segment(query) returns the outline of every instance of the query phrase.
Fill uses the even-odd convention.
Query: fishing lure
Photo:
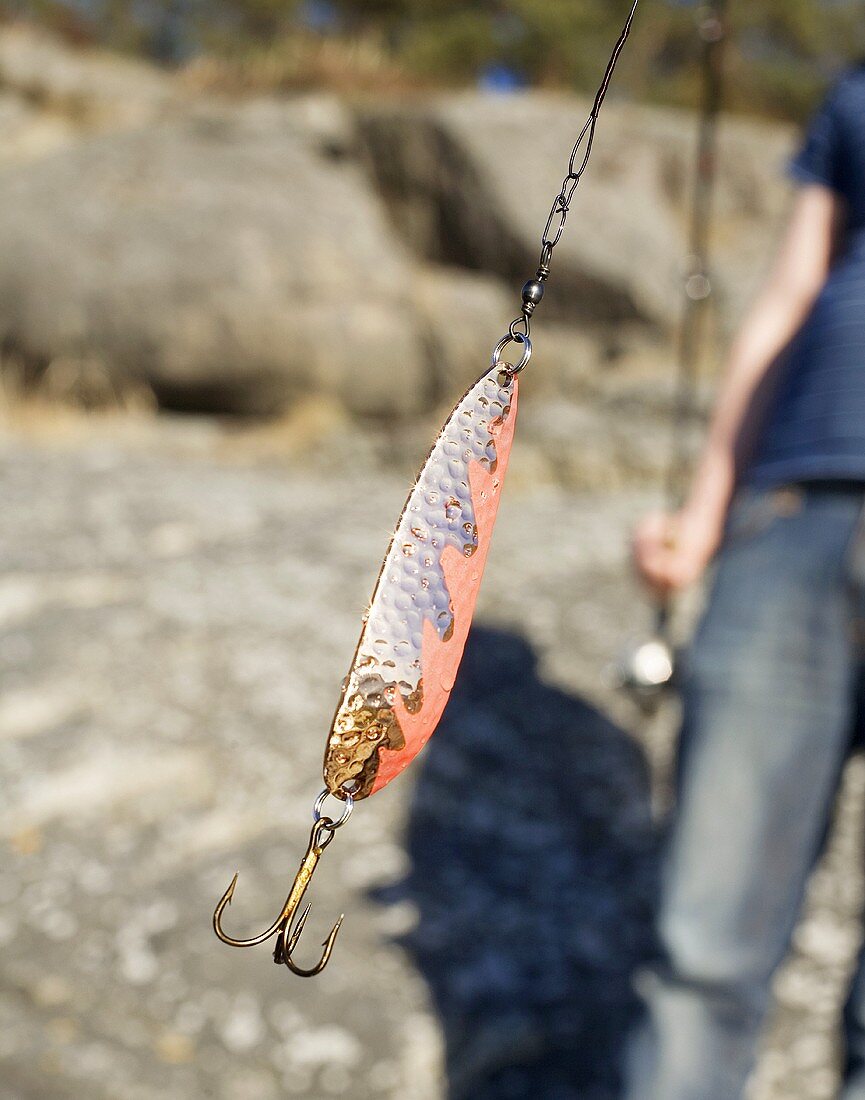
[[[234,897],[237,873],[215,908],[212,927],[221,941],[235,947],[255,946],[275,936],[274,961],[303,977],[320,973],[329,961],[343,917],[331,928],[318,963],[306,969],[292,959],[309,913],[308,904],[294,920],[324,850],[351,815],[355,803],[383,789],[414,760],[436,728],[456,680],[487,559],[514,434],[518,404],[519,376],[531,358],[530,322],[548,280],[553,252],[562,235],[573,196],[590,158],[597,119],[619,56],[629,35],[639,1],[634,0],[589,114],[571,153],[568,172],[555,199],[544,230],[537,274],[523,286],[521,311],[493,351],[490,366],[458,402],[442,428],[409,495],[388,549],[327,739],[323,771],[325,788],[315,801],[310,841],[283,907],[271,925],[257,936],[239,940],[228,935],[221,926],[224,911]],[[323,812],[330,796],[343,803],[338,817]],[[514,365],[502,358],[511,344],[522,352]]]

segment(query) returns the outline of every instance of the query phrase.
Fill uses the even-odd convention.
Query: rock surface
[[[577,98],[542,95],[486,96],[475,93],[404,104],[375,104],[360,112],[360,123],[374,169],[405,236],[425,256],[499,274],[515,281],[531,276],[537,264],[542,229],[567,168],[568,156],[589,107]],[[687,208],[694,168],[696,120],[685,112],[610,103],[597,130],[591,165],[576,193],[566,229],[555,252],[555,276],[540,311],[590,322],[636,320],[667,327],[679,317]],[[725,323],[739,315],[765,265],[787,192],[781,172],[793,135],[788,127],[725,119],[721,134],[716,212],[716,286]]]
[[[298,949],[307,959],[340,909],[348,914],[328,972],[306,983],[272,967],[267,949],[231,952],[211,936],[208,913],[235,869],[241,872],[229,927],[252,931],[272,917],[305,842],[310,802],[318,790],[323,739],[385,539],[405,494],[411,467],[366,458],[348,431],[319,439],[308,464],[249,463],[248,444],[206,422],[125,420],[86,427],[54,422],[48,438],[0,435],[5,475],[0,487],[5,536],[0,547],[0,770],[4,795],[0,828],[7,850],[0,887],[0,1069],[6,1093],[17,1100],[89,1097],[122,1100],[355,1096],[360,1100],[541,1098],[615,1100],[615,1065],[630,1012],[629,972],[645,951],[655,862],[646,771],[632,709],[604,687],[603,669],[642,612],[626,571],[626,530],[647,499],[641,493],[570,493],[511,477],[482,594],[479,621],[447,719],[410,774],[364,805],[329,850],[315,881],[311,925]],[[860,935],[863,766],[851,764],[830,850],[814,880],[793,953],[777,982],[779,1004],[753,1095],[759,1100],[830,1100],[836,1083],[833,1037],[841,991]],[[673,714],[664,712],[647,743],[668,741]],[[517,442],[512,476],[526,454]]]
[[[171,1100],[351,1096],[364,1100],[614,1100],[622,1036],[633,1011],[631,973],[646,951],[656,860],[648,774],[663,795],[676,721],[670,706],[649,726],[606,685],[605,668],[648,613],[628,577],[627,531],[668,461],[672,383],[668,330],[679,300],[676,277],[694,124],[688,116],[610,106],[544,302],[514,456],[474,636],[446,720],[411,773],[358,812],[317,875],[304,959],[341,907],[349,914],[328,973],[304,984],[273,968],[267,949],[234,953],[212,939],[209,912],[236,867],[243,872],[229,921],[245,933],[271,917],[304,844],[326,730],[384,544],[432,431],[425,410],[448,407],[481,370],[514,308],[583,106],[543,97],[445,97],[431,104],[345,106],[328,97],[206,106],[183,97],[159,74],[32,40],[17,54],[0,31],[0,367],[5,382],[39,376],[49,397],[158,393],[163,404],[234,411],[289,411],[256,432],[174,417],[82,420],[52,409],[12,404],[14,432],[0,427],[2,538],[0,551],[0,839],[7,849],[0,890],[0,1078],[13,1100]],[[833,834],[784,969],[751,1100],[830,1100],[837,1083],[836,1029],[842,992],[860,937],[865,769],[859,756],[848,767]],[[720,331],[730,326],[766,258],[785,194],[775,172],[791,142],[789,131],[735,123],[725,127],[718,223]],[[700,391],[683,430],[697,428],[708,393]]]
[[[0,91],[0,167],[40,157],[72,143],[79,137],[76,127],[67,119],[35,108],[19,95]]]
[[[178,85],[164,72],[145,62],[95,49],[73,49],[40,28],[23,23],[0,26],[0,86],[57,115],[72,118],[81,126],[100,128],[143,124],[175,108],[183,97]]]
[[[409,266],[359,168],[323,145],[309,104],[251,104],[238,109],[203,109],[182,120],[88,139],[45,160],[10,169],[0,176],[0,324],[5,346],[17,351],[38,374],[58,358],[96,358],[119,380],[146,381],[164,405],[241,412],[274,412],[299,392],[337,393],[352,413],[405,415],[418,409],[426,396],[424,366],[409,290]],[[364,364],[363,383],[358,382],[357,363]]]
[[[537,263],[538,238],[586,105],[577,99],[544,95],[448,95],[422,101],[345,103],[324,96],[209,103],[158,69],[109,55],[69,49],[24,27],[0,30],[0,341],[3,372],[51,394],[78,393],[201,411],[271,414],[300,399],[332,397],[351,415],[404,418],[470,384],[518,307],[518,288]],[[680,277],[696,121],[689,114],[610,103],[559,249],[536,334],[551,349],[546,396],[556,407],[553,420],[592,442],[589,466],[655,469],[651,447],[612,442],[584,398],[627,402],[652,373],[661,392],[669,391],[670,364],[658,353],[681,309]],[[717,308],[709,358],[713,363],[768,259],[785,199],[778,171],[792,140],[787,128],[730,120],[723,126],[715,237]]]

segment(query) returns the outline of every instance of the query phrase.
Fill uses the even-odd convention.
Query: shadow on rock
[[[650,817],[647,767],[635,743],[593,707],[538,680],[535,653],[520,637],[478,628],[470,638],[460,677],[442,724],[424,754],[410,816],[407,842],[412,868],[408,878],[379,900],[411,900],[419,911],[419,923],[403,941],[429,985],[444,1030],[450,1100],[605,1100],[616,1096],[623,1039],[636,1008],[631,989],[632,971],[650,950],[650,923],[655,871],[655,843]]]

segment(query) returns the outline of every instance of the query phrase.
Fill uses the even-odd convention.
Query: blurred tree
[[[277,51],[290,42],[296,59],[305,39],[326,37],[371,43],[403,72],[405,81],[456,85],[481,81],[494,71],[497,87],[528,85],[592,89],[628,6],[626,0],[477,0],[469,6],[462,0],[103,0],[97,5],[84,0],[19,0],[19,6],[60,27],[74,18],[78,34],[87,26],[93,38],[112,46],[173,58],[168,39],[192,32],[201,49],[234,57],[246,51]],[[808,110],[832,71],[865,51],[865,0],[730,0],[730,101],[734,108],[796,118]],[[658,102],[693,105],[698,93],[696,20],[704,6],[695,0],[646,0],[617,82],[618,91]]]

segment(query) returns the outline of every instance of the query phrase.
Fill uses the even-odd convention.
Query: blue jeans
[[[733,506],[706,613],[693,644],[685,674],[683,726],[679,760],[678,797],[666,854],[658,922],[662,957],[640,983],[647,1012],[629,1047],[627,1100],[739,1100],[754,1064],[757,1041],[768,1006],[770,978],[787,950],[809,873],[821,849],[842,767],[854,737],[863,657],[860,647],[865,617],[865,537],[860,516],[865,502],[865,486],[816,485],[765,491],[745,490]],[[843,1100],[865,1100],[865,966],[860,966],[845,1016],[848,1062]]]

